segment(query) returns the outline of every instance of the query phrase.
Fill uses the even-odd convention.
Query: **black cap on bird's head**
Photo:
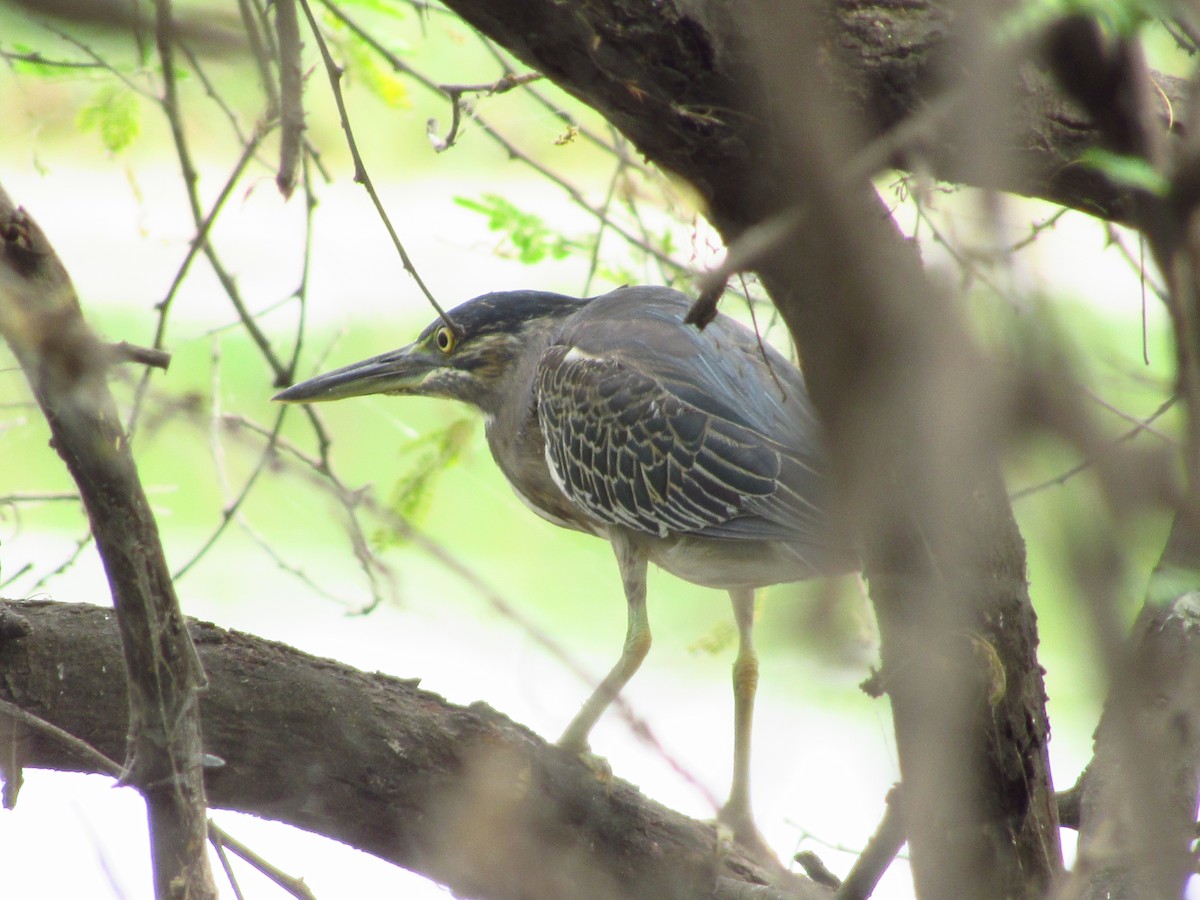
[[[486,294],[467,301],[427,326],[411,345],[328,372],[288,388],[275,396],[274,400],[291,403],[313,403],[374,394],[390,394],[444,397],[472,403],[488,411],[496,384],[535,331],[578,310],[587,301],[548,292],[512,291]]]

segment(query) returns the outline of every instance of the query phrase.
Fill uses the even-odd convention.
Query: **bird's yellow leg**
[[[646,589],[647,561],[644,555],[636,550],[624,538],[614,537],[612,543],[619,565],[628,608],[627,632],[621,655],[612,669],[595,690],[565,730],[558,743],[562,748],[583,754],[588,751],[588,735],[600,717],[639,668],[651,646],[651,635],[646,606]]]
[[[755,826],[750,801],[750,764],[753,711],[759,671],[758,659],[753,644],[754,607],[754,590],[743,588],[729,591],[739,635],[739,648],[733,667],[734,715],[734,757],[732,786],[728,800],[718,815],[719,822],[731,829],[736,840],[748,849],[765,845]]]

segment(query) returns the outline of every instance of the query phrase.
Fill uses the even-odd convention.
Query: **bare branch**
[[[56,448],[79,487],[112,590],[131,689],[126,779],[145,796],[149,813],[156,892],[162,898],[216,896],[204,852],[205,793],[201,773],[202,750],[196,694],[204,684],[203,671],[186,632],[158,536],[157,527],[142,488],[104,376],[105,351],[88,330],[67,272],[37,224],[0,189],[0,238],[3,242],[0,270],[0,331],[19,361],[50,426]]]
[[[131,362],[166,371],[169,367],[171,359],[171,354],[161,349],[141,347],[123,341],[106,345],[112,362]]]
[[[278,41],[280,81],[279,88],[281,132],[281,157],[276,182],[285,199],[290,197],[297,181],[304,125],[304,112],[302,94],[301,42],[295,0],[276,0],[274,6],[276,18],[276,32]]]
[[[323,60],[342,126],[355,167],[354,180],[364,186],[391,239],[404,267],[438,315],[448,323],[452,324],[420,275],[394,228],[363,162],[352,128],[340,85],[342,70],[334,61],[307,0],[299,0],[303,8],[311,30]]]
[[[246,845],[234,838],[226,831],[210,820],[209,825],[209,839],[218,850],[230,849],[231,851],[288,893],[299,900],[316,900],[315,895],[305,884],[302,878],[288,875],[256,853]]]

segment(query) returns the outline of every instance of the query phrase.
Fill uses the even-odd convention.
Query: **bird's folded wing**
[[[801,541],[813,535],[816,518],[809,482],[817,476],[800,460],[741,422],[698,408],[619,353],[598,355],[561,343],[546,350],[537,374],[536,403],[550,467],[562,491],[599,521],[665,537],[672,534],[695,533],[737,539]]]

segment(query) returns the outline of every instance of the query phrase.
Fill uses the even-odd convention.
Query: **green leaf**
[[[409,469],[395,482],[388,501],[389,508],[405,521],[417,520],[425,513],[439,477],[455,463],[469,443],[474,429],[474,418],[463,418],[452,422],[443,429],[423,435],[407,444],[402,451]],[[385,528],[374,534],[374,544],[380,549],[401,543],[404,538],[397,530]]]
[[[1083,14],[1094,18],[1106,29],[1114,34],[1126,37],[1133,37],[1143,25],[1157,18],[1165,18],[1170,16],[1170,10],[1158,0],[1058,0],[1064,14]]]
[[[368,90],[390,107],[396,109],[410,109],[412,105],[407,86],[401,77],[384,64],[375,51],[354,35],[345,44],[350,64],[347,69],[351,79],[356,79]]]
[[[94,95],[91,101],[80,110],[77,119],[78,128],[84,132],[97,130],[106,149],[113,153],[117,153],[129,146],[140,132],[140,106],[137,95],[132,91],[118,84],[106,84]]]
[[[397,19],[405,19],[409,4],[403,0],[343,0],[343,6],[350,7],[356,7],[385,15]]]
[[[571,239],[551,229],[540,216],[522,210],[503,197],[489,193],[478,200],[462,197],[453,198],[456,204],[487,217],[489,230],[503,232],[508,245],[497,249],[501,255],[515,256],[517,260],[528,266],[537,263],[549,256],[554,259],[562,259],[574,252],[588,249],[588,243]]]
[[[1129,188],[1139,189],[1160,197],[1164,196],[1170,191],[1170,181],[1143,158],[1124,155],[1101,149],[1094,148],[1087,151],[1079,158],[1082,163],[1099,171],[1115,184]]]
[[[1134,37],[1145,24],[1158,19],[1170,18],[1171,10],[1160,0],[1033,0],[1013,7],[1002,15],[991,36],[998,44],[1030,39],[1041,33],[1053,23],[1067,16],[1082,15],[1095,19],[1107,35]]]

